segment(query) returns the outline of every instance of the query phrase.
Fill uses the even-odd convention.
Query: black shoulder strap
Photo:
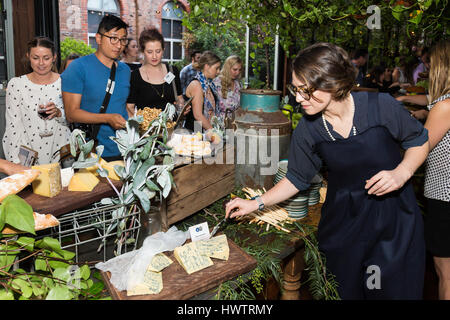
[[[116,64],[116,62],[113,62],[111,69],[110,76],[107,83],[106,90],[105,88],[106,93],[101,107],[99,113],[105,113],[107,109],[112,93],[113,95],[115,84]],[[94,140],[97,136],[100,126],[100,124],[93,125],[93,129],[92,136]]]

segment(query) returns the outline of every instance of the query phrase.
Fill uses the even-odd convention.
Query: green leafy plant
[[[64,60],[69,54],[74,53],[79,54],[77,55],[84,56],[93,53],[95,53],[96,50],[82,41],[70,37],[66,37],[61,43],[60,45],[61,55],[61,59]]]
[[[91,278],[91,272],[88,265],[84,264],[79,267],[73,260],[75,253],[62,249],[58,240],[48,237],[37,240],[33,237],[28,237],[27,232],[35,236],[33,210],[24,200],[16,195],[8,195],[0,205],[0,233],[7,226],[18,230],[22,234],[0,234],[0,300],[24,300],[35,299],[58,300],[85,299],[102,299],[101,294],[105,285],[100,281],[94,282]]]
[[[108,171],[102,167],[99,161],[104,148],[101,144],[95,148],[97,157],[89,157],[94,145],[94,140],[86,141],[84,132],[78,129],[73,131],[70,140],[71,152],[74,157],[79,151],[79,156],[72,166],[75,169],[97,166],[97,172],[101,177],[105,177],[115,191],[117,197],[101,199],[101,203],[106,205],[113,204],[123,205],[113,213],[115,219],[108,225],[105,236],[109,236],[115,229],[117,236],[117,246],[116,255],[120,255],[123,243],[129,243],[131,239],[127,239],[127,235],[123,233],[128,219],[127,210],[135,210],[135,204],[139,203],[145,214],[151,210],[152,202],[161,204],[162,198],[167,198],[174,183],[171,171],[173,170],[175,153],[167,144],[168,136],[167,121],[175,116],[175,105],[167,104],[165,110],[160,113],[158,117],[151,121],[145,133],[141,134],[139,128],[143,120],[142,115],[135,115],[127,120],[125,129],[116,130],[116,137],[110,137],[117,145],[125,166],[115,165],[114,170],[123,183],[121,190],[117,190],[108,177]]]

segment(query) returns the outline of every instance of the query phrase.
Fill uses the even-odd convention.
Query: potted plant
[[[123,232],[127,222],[126,213],[130,210],[135,210],[138,203],[145,216],[152,212],[159,212],[158,206],[162,203],[163,198],[167,198],[174,184],[171,172],[174,167],[174,151],[167,145],[168,135],[167,121],[172,119],[175,113],[175,105],[167,104],[165,110],[149,123],[147,130],[141,134],[140,125],[144,120],[142,115],[137,115],[136,110],[133,117],[128,118],[125,129],[116,130],[116,137],[110,137],[117,145],[124,162],[124,166],[114,165],[114,171],[123,183],[119,192],[108,178],[108,171],[101,164],[100,159],[104,147],[100,145],[96,147],[96,157],[89,157],[94,145],[94,140],[86,141],[84,132],[80,130],[73,130],[70,141],[72,155],[76,156],[77,151],[80,152],[77,161],[72,164],[73,169],[87,168],[95,165],[98,167],[97,172],[100,176],[106,178],[118,197],[101,199],[101,203],[105,205],[116,204],[121,206],[115,213],[116,220],[107,227],[106,235],[111,234],[115,229],[117,233],[117,247],[116,254],[120,256],[122,246],[137,239],[128,239]]]

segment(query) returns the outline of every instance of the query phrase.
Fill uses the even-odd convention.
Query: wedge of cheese
[[[85,169],[80,169],[79,172],[75,173],[70,181],[68,188],[68,191],[92,191],[99,182],[100,180],[93,174],[87,170]]]
[[[150,271],[156,272],[160,272],[168,266],[174,262],[164,254],[163,253],[159,253],[154,256],[147,270]]]
[[[22,190],[34,180],[39,176],[40,172],[39,170],[32,169],[28,169],[15,174],[9,176],[0,180],[0,202],[9,195],[16,194]]]
[[[61,168],[59,163],[52,163],[48,164],[33,166],[32,169],[40,170],[41,174],[32,182],[33,193],[43,196],[48,197],[53,197],[60,193],[62,189],[61,174]]]
[[[108,177],[111,179],[116,180],[120,180],[120,178],[116,173],[114,169],[114,167],[115,165],[124,166],[124,161],[122,160],[116,160],[118,161],[105,162],[105,164],[102,164],[103,168],[107,170],[108,170]]]
[[[161,292],[163,288],[162,274],[159,272],[146,271],[143,283],[140,284],[135,287],[131,290],[127,290],[127,296],[141,295],[152,294],[157,294]]]
[[[228,260],[229,256],[229,248],[227,239],[225,234],[222,234],[207,240],[203,240],[194,242],[196,246],[197,250],[200,254],[205,255],[209,257],[224,260]]]
[[[209,257],[205,255],[201,255],[196,248],[195,242],[191,242],[180,247],[174,248],[174,255],[177,260],[180,264],[185,270],[189,274],[191,274],[198,271],[213,265],[212,261]]]

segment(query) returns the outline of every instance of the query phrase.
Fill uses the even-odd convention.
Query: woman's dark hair
[[[147,42],[154,41],[159,41],[161,44],[162,49],[164,50],[164,38],[161,33],[157,29],[152,27],[153,28],[149,28],[142,31],[139,38],[139,45],[142,52],[145,50],[145,46]]]
[[[207,65],[211,66],[219,62],[221,62],[221,60],[216,54],[211,51],[206,51],[202,53],[198,62],[194,62],[192,66],[194,69],[199,70],[201,71],[205,65]]]
[[[115,29],[119,30],[124,28],[126,32],[127,31],[128,25],[123,20],[118,17],[114,15],[105,15],[102,19],[99,25],[97,33],[101,33],[100,34],[108,32],[111,30]]]
[[[136,40],[132,38],[128,38],[128,42],[123,51],[123,54],[127,55],[129,48],[130,45],[132,41],[136,41]]]
[[[292,65],[294,74],[298,79],[306,84],[308,88],[325,91],[331,93],[333,99],[337,101],[343,100],[348,95],[354,84],[358,71],[352,64],[348,54],[345,50],[335,44],[327,43],[316,43],[300,51],[294,60]]]
[[[29,73],[33,71],[30,64],[29,57],[32,48],[38,47],[42,47],[47,48],[51,50],[52,56],[54,56],[57,54],[55,46],[53,41],[47,37],[45,37],[39,36],[34,38],[27,43],[27,51],[25,56],[23,59],[23,61],[25,65],[25,69],[27,73]],[[52,70],[52,71],[57,72],[57,69],[54,63]]]
[[[74,60],[80,57],[81,56],[75,53],[70,53],[63,61],[61,64],[60,71],[61,74],[67,67],[67,65],[68,61],[73,60]]]

